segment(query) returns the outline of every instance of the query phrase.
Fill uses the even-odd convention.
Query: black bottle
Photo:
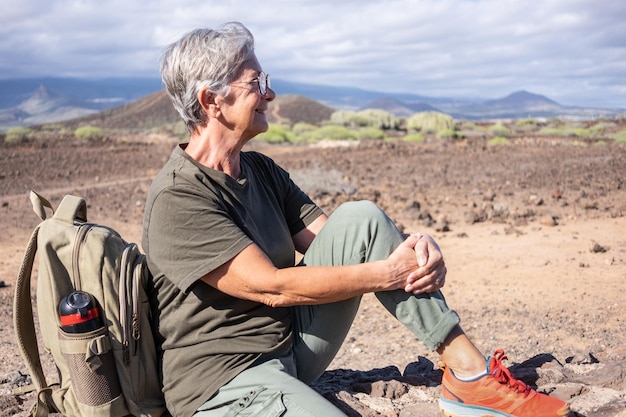
[[[74,291],[60,301],[59,308],[59,314],[62,330],[68,333],[85,333],[95,330],[104,326],[103,319],[99,308],[94,297],[90,294],[82,291]]]

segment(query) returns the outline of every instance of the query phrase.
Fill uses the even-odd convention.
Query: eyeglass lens
[[[265,95],[267,93],[267,89],[270,88],[270,79],[269,75],[263,72],[262,71],[259,75],[258,80],[259,84],[259,88],[261,95]]]

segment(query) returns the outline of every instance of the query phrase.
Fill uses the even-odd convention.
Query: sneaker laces
[[[500,349],[495,352],[493,356],[488,359],[488,371],[498,382],[507,386],[522,394],[526,397],[533,391],[532,388],[520,380],[516,379],[507,368],[502,363],[502,361],[507,359],[507,357],[504,353],[504,351]]]

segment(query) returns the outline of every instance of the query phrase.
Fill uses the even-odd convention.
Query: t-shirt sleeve
[[[149,245],[148,259],[183,292],[187,292],[197,280],[231,259],[253,242],[235,223],[227,211],[217,200],[207,201],[206,195],[201,195],[190,187],[177,187],[163,189],[156,198],[152,206],[147,233]]]

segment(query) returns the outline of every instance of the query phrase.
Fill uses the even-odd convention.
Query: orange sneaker
[[[487,359],[487,373],[474,380],[464,381],[458,379],[450,369],[444,366],[444,371],[439,405],[445,415],[453,417],[560,417],[570,414],[568,404],[556,398],[537,392],[523,382],[515,378],[505,366],[500,362],[506,358],[503,350],[497,350],[493,356]]]

